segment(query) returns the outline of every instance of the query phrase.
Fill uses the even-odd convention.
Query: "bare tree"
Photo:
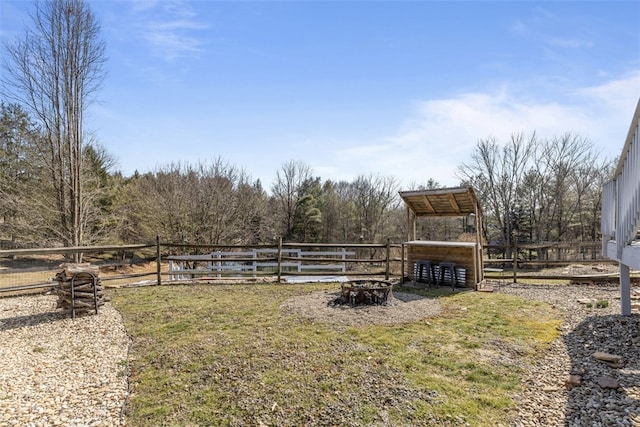
[[[383,237],[388,237],[386,230],[388,216],[392,210],[396,208],[399,202],[397,181],[391,177],[385,177],[371,174],[367,176],[359,175],[351,185],[354,205],[359,228],[360,232],[361,240],[368,242],[382,241]]]
[[[48,172],[55,197],[55,206],[51,206],[57,213],[57,224],[50,224],[55,230],[65,246],[82,246],[85,233],[84,209],[85,195],[83,184],[83,148],[87,138],[84,126],[84,115],[104,77],[105,45],[100,38],[100,28],[87,3],[82,0],[43,0],[35,3],[35,9],[31,17],[33,27],[27,30],[24,38],[6,46],[7,55],[4,62],[3,93],[9,98],[25,106],[38,123],[43,133],[44,143],[39,152],[42,165]]]
[[[567,133],[561,136],[540,140],[533,135],[526,139],[521,135],[514,135],[509,142],[503,145],[492,139],[479,141],[470,162],[459,167],[460,174],[477,189],[483,207],[487,238],[499,239],[505,245],[512,245],[512,230],[517,229],[518,242],[528,242],[591,240],[597,239],[602,183],[608,178],[611,161],[601,161],[588,140],[576,134]],[[545,248],[539,248],[536,255],[546,259]]]
[[[281,235],[286,239],[292,235],[295,223],[295,217],[298,207],[299,199],[305,195],[300,193],[304,184],[311,178],[312,172],[310,167],[305,163],[298,161],[290,161],[282,165],[281,170],[277,171],[276,179],[271,188],[272,194],[278,209],[278,214],[281,219]]]
[[[351,184],[346,181],[342,181],[334,182],[329,180],[324,183],[323,187],[324,199],[324,203],[322,215],[323,225],[323,241],[328,243],[341,242],[356,242],[360,235],[360,229],[354,225],[357,223],[356,218],[355,206],[353,201]]]
[[[251,183],[249,177],[242,169],[217,158],[210,162],[200,162],[195,175],[198,181],[192,190],[188,199],[191,203],[190,222],[194,231],[194,238],[198,241],[203,241],[218,244],[239,244],[255,241],[256,237],[250,226],[261,220],[263,191]]]
[[[533,159],[537,141],[535,132],[527,138],[522,134],[512,134],[510,140],[502,146],[495,138],[479,140],[469,163],[463,163],[458,169],[458,176],[475,187],[483,204],[486,219],[498,228],[495,233],[485,233],[490,240],[492,236],[497,238],[507,245],[511,245],[512,233],[512,227],[511,214],[519,208],[518,191],[524,179]]]
[[[252,183],[243,170],[218,158],[205,162],[200,162],[196,165],[173,163],[148,174],[131,178],[124,186],[117,198],[117,208],[123,218],[121,229],[121,240],[126,242],[149,241],[157,234],[164,240],[183,243],[222,244],[254,244],[272,238],[265,216],[266,195],[258,182]]]
[[[598,166],[597,155],[594,151],[591,143],[586,139],[575,134],[567,133],[560,137],[555,137],[541,144],[536,162],[536,170],[542,185],[540,203],[540,210],[537,240],[562,240],[582,238],[580,228],[584,211],[585,197],[590,191],[593,186],[599,184],[597,178],[602,165]],[[573,227],[578,228],[573,232],[569,229]]]

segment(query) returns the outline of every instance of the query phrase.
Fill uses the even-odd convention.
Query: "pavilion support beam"
[[[459,215],[461,212],[460,206],[458,204],[453,193],[451,193],[447,195],[448,197],[448,199],[454,212]]]
[[[413,215],[412,218],[412,224],[413,236],[413,240],[415,240],[417,235],[417,216]]]
[[[424,196],[423,199],[426,209],[429,214],[435,214],[436,212],[428,198],[429,197]]]
[[[416,226],[417,216],[413,213],[409,207],[409,206],[406,207],[407,229],[407,234],[408,240],[415,240],[416,238]]]
[[[483,246],[482,243],[482,228],[481,213],[477,204],[474,208],[475,212],[475,235],[477,252],[477,256],[479,261],[477,267],[477,275],[479,282],[483,282],[484,278]]]

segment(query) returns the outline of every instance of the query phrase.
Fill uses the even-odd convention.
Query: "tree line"
[[[274,243],[279,238],[294,242],[342,243],[404,241],[407,237],[406,210],[398,194],[401,189],[395,177],[376,174],[361,175],[350,181],[322,180],[305,162],[290,160],[281,165],[270,188],[266,189],[241,168],[218,158],[194,164],[175,162],[152,171],[126,177],[114,169],[116,162],[102,146],[92,144],[84,146],[82,176],[85,190],[83,240],[86,244],[151,242],[157,234],[165,241],[221,245]],[[521,243],[548,241],[591,241],[599,238],[602,184],[611,176],[613,162],[599,159],[588,140],[572,134],[546,139],[518,134],[504,143],[491,138],[478,140],[469,161],[457,168],[461,186],[473,185],[483,211],[483,235],[487,241],[509,245],[514,237]],[[64,236],[66,228],[56,200],[60,196],[51,180],[39,128],[19,105],[2,103],[0,107],[0,233],[5,246],[72,246],[73,238]],[[418,237],[427,240],[455,240],[466,231],[464,218],[431,218],[418,221]],[[432,179],[409,189],[434,189],[442,187]]]
[[[534,131],[531,135],[513,134],[509,140],[501,143],[493,138],[479,140],[469,161],[458,168],[458,175],[478,190],[486,219],[483,232],[488,239],[496,239],[500,244],[524,243],[580,241],[593,241],[599,239],[603,184],[612,177],[616,161],[601,158],[589,140],[576,134],[570,133],[550,138],[539,138]]]
[[[0,104],[0,243],[5,247],[62,246],[150,242],[158,235],[165,241],[221,245],[272,243],[282,237],[285,241],[336,243],[403,241],[407,238],[406,212],[398,194],[400,184],[394,177],[381,174],[363,174],[350,181],[323,180],[302,160],[289,160],[280,165],[273,183],[267,190],[240,167],[218,158],[193,164],[178,162],[126,177],[115,169],[116,160],[84,127],[84,114],[96,95],[104,78],[105,48],[99,26],[87,3],[81,0],[48,0],[37,3],[31,26],[17,42],[5,45]],[[589,140],[573,133],[544,139],[535,134],[513,134],[509,140],[479,139],[468,161],[459,166],[457,174],[461,186],[474,186],[483,211],[483,235],[488,242],[504,244],[548,241],[597,240],[599,233],[602,184],[611,176],[614,161],[601,158]],[[436,240],[456,240],[467,231],[465,219],[444,218],[419,221],[418,238]],[[440,188],[434,178],[424,183],[413,183],[408,190]]]

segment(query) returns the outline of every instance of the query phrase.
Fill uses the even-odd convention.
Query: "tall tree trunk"
[[[89,98],[100,86],[104,77],[103,69],[105,44],[99,37],[100,29],[87,3],[82,0],[44,0],[35,3],[35,10],[32,16],[33,29],[27,31],[24,38],[8,48],[7,77],[2,79],[11,88],[8,95],[27,107],[40,124],[47,148],[40,152],[43,166],[49,170],[55,208],[58,217],[57,224],[47,224],[51,233],[57,236],[65,246],[82,246],[86,230],[83,164],[83,147],[85,143],[83,131],[83,114],[89,103]]]

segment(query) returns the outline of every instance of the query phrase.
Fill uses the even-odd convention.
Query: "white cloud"
[[[611,158],[619,155],[625,141],[635,108],[640,98],[640,69],[618,79],[611,80],[601,85],[579,89],[575,93],[580,103],[576,104],[573,108],[579,108],[584,117],[583,123],[586,135],[602,148]]]
[[[353,170],[352,176],[365,172],[373,172],[396,177],[405,185],[412,183],[425,183],[430,177],[444,185],[456,185],[455,169],[468,159],[479,139],[494,137],[499,141],[507,141],[512,134],[521,132],[527,135],[534,131],[540,138],[549,138],[570,132],[589,139],[604,156],[612,158],[618,155],[626,137],[630,121],[640,94],[640,70],[623,77],[597,86],[582,88],[566,94],[560,94],[555,101],[538,101],[518,96],[507,86],[493,92],[481,93],[465,93],[452,98],[428,100],[417,103],[413,117],[408,118],[396,134],[368,143],[337,151],[331,167],[315,166],[315,170]]]
[[[617,79],[611,80],[597,86],[581,88],[576,90],[576,94],[581,96],[593,103],[604,105],[609,109],[620,110],[627,107],[631,103],[636,103],[640,93],[640,71],[639,69]]]
[[[196,19],[196,14],[191,5],[180,0],[170,1],[152,1],[138,1],[133,3],[132,10],[134,14],[134,20],[139,36],[150,44],[153,51],[164,60],[168,62],[203,51],[204,42],[198,35],[197,31],[207,29],[209,25]]]
[[[159,0],[135,0],[131,2],[131,4],[132,10],[137,13],[144,12],[150,10],[158,6]]]
[[[552,38],[547,40],[547,43],[552,46],[563,48],[593,48],[594,44],[593,42],[576,38]]]
[[[520,34],[524,34],[528,31],[528,27],[526,25],[523,21],[518,19],[513,22],[512,23],[509,28],[512,32]]]

